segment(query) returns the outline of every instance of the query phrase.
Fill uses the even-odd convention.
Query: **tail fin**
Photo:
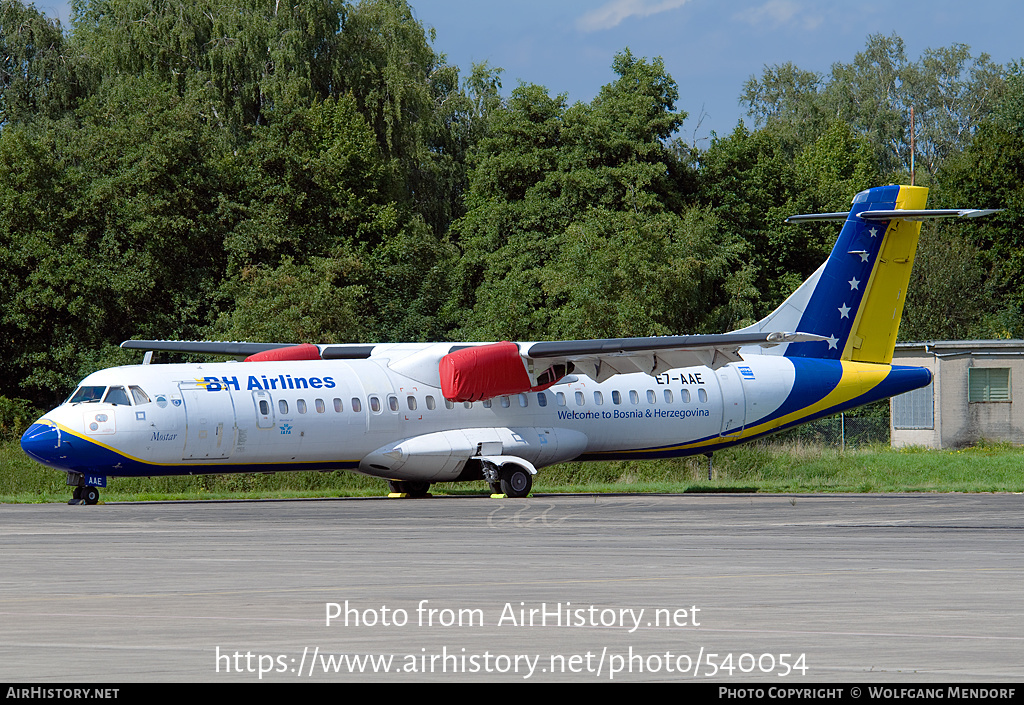
[[[934,214],[955,215],[964,212],[923,211],[927,198],[927,188],[908,186],[883,186],[858,193],[849,212],[793,217],[790,221],[818,219],[846,220],[828,260],[775,311],[743,331],[788,330],[817,334],[827,338],[823,341],[792,343],[764,352],[794,357],[846,360],[887,364],[891,362],[921,227],[920,219]]]

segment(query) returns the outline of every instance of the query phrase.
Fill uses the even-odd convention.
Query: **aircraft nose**
[[[29,427],[21,437],[21,446],[25,453],[39,462],[47,465],[58,466],[58,459],[62,454],[60,433],[57,427],[52,423],[44,420],[40,420]]]

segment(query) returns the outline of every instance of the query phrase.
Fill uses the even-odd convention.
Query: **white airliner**
[[[146,364],[101,370],[85,378],[64,404],[44,415],[21,438],[22,449],[35,460],[66,473],[76,503],[95,504],[109,477],[343,469],[387,479],[393,492],[426,495],[431,483],[486,479],[495,491],[513,497],[527,496],[538,468],[566,461],[672,457],[706,453],[929,384],[929,370],[890,364],[923,217],[985,216],[993,210],[924,210],[927,188],[889,185],[858,193],[849,212],[796,216],[789,220],[829,219],[846,221],[828,260],[773,313],[752,326],[726,334],[554,342],[331,345],[161,341],[126,341],[123,348],[246,356],[246,361],[176,364]]]

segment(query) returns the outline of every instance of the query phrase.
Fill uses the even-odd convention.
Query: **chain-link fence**
[[[798,442],[845,448],[854,448],[869,444],[890,444],[890,426],[888,417],[857,417],[843,414],[819,419],[769,437],[766,442]]]

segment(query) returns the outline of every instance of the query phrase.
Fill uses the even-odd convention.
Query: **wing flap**
[[[713,335],[672,336],[574,341],[539,342],[520,345],[523,357],[533,362],[534,370],[557,364],[571,365],[571,370],[586,375],[601,383],[615,375],[639,372],[654,376],[672,369],[696,366],[706,366],[712,369],[717,369],[729,363],[743,361],[738,349],[745,346],[771,347],[782,343],[820,341],[826,338],[814,334],[781,332],[744,332]]]

